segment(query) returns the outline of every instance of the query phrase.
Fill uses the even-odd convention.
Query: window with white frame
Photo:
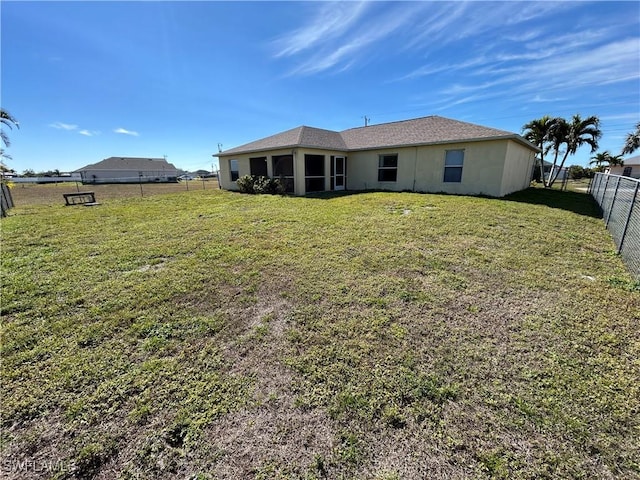
[[[461,183],[463,166],[464,160],[464,149],[459,149],[455,150],[446,150],[443,182]]]
[[[396,182],[397,178],[397,172],[398,154],[379,154],[378,181],[381,182]]]
[[[233,160],[229,160],[229,165],[230,175],[231,181],[237,181],[239,177],[239,169],[238,160],[232,159]]]

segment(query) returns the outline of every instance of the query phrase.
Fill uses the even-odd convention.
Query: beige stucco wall
[[[231,180],[230,171],[230,160],[238,160],[239,176],[250,175],[250,158],[262,157],[267,156],[267,172],[269,177],[273,176],[273,165],[271,159],[272,156],[292,154],[292,148],[287,149],[282,149],[265,152],[257,152],[248,154],[234,155],[219,157],[220,184],[223,189],[232,190],[238,190],[236,182]],[[294,176],[297,172],[296,163],[294,160]]]
[[[515,141],[509,140],[508,143],[507,154],[504,169],[500,197],[510,193],[522,190],[530,186],[531,178],[535,161],[536,152]]]
[[[272,155],[294,154],[295,195],[304,195],[305,181],[304,154],[325,155],[325,189],[330,190],[330,156],[346,156],[347,172],[346,186],[348,190],[384,189],[395,191],[443,192],[453,194],[487,195],[499,197],[528,187],[535,156],[534,151],[512,140],[505,139],[474,142],[465,142],[428,146],[393,148],[367,151],[345,152],[304,148],[284,149],[266,152],[220,157],[220,180],[222,188],[237,191],[237,184],[230,181],[229,160],[234,159],[238,161],[239,169],[239,176],[250,174],[250,158],[263,156],[267,156],[268,175],[272,175]],[[464,149],[464,162],[461,182],[443,182],[446,150]],[[380,154],[398,154],[397,180],[393,182],[378,182],[378,163]]]
[[[502,188],[504,168],[504,162],[508,147],[509,140],[496,140],[492,141],[459,143],[356,152],[350,152],[348,164],[349,189],[386,189],[395,191],[410,190],[426,192],[441,192],[455,194],[502,196]],[[464,163],[461,182],[443,182],[446,150],[464,149]],[[398,169],[396,182],[378,182],[378,155],[398,153]]]
[[[219,157],[220,183],[222,188],[230,190],[238,190],[236,182],[230,180],[230,175],[229,160],[238,160],[239,176],[250,175],[250,158],[261,157],[267,156],[267,172],[269,177],[273,176],[273,169],[272,156],[293,154],[294,158],[294,181],[295,195],[305,195],[305,166],[304,159],[305,154],[320,155],[325,155],[325,184],[326,190],[330,190],[330,168],[331,156],[347,156],[344,152],[329,150],[325,150],[305,148],[284,149],[238,155]]]
[[[631,172],[630,177],[635,178],[640,178],[640,164],[625,163],[625,166],[613,166],[609,168],[609,173],[615,175],[623,175],[625,167],[631,167]]]

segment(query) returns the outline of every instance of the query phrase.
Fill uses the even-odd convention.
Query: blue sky
[[[568,117],[575,113],[601,117],[603,134],[600,151],[620,152],[625,136],[640,119],[640,3],[636,2],[270,2],[35,2],[1,1],[1,103],[20,121],[20,130],[10,130],[9,166],[21,173],[24,169],[69,171],[111,156],[163,157],[184,170],[211,169],[219,142],[226,149],[300,125],[339,130],[363,125],[365,114],[373,124],[431,115],[438,115],[520,133],[522,125],[545,114]],[[591,155],[586,147],[568,161],[585,165]]]

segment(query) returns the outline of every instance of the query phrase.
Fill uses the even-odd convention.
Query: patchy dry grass
[[[311,198],[245,196],[211,189],[179,194],[103,201],[99,208],[18,205],[2,223],[2,469],[11,478],[359,478],[374,479],[425,478],[640,478],[640,292],[621,262],[593,204],[586,195],[529,189],[504,200],[404,193],[369,193]],[[58,462],[58,468],[34,468]]]

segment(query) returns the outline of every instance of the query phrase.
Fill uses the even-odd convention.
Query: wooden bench
[[[78,192],[76,193],[71,193],[63,194],[67,206],[74,205],[83,205],[88,206],[97,205],[94,192]]]

